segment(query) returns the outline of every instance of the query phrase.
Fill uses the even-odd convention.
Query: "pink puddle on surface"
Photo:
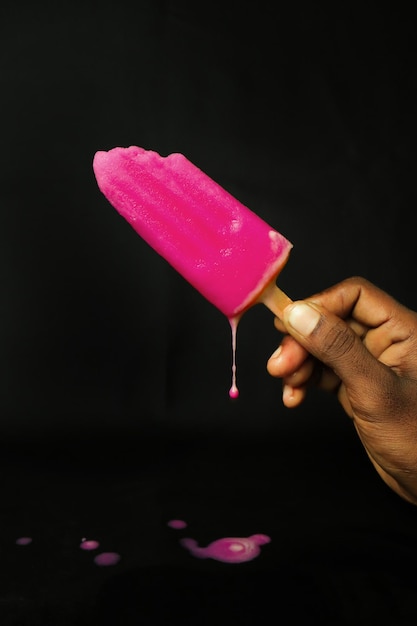
[[[97,555],[94,559],[94,563],[99,566],[109,566],[116,565],[120,561],[121,557],[118,553],[112,552],[105,552]]]
[[[96,550],[99,546],[100,545],[98,541],[94,540],[92,540],[82,539],[80,546],[81,549],[87,551]]]
[[[272,540],[267,535],[261,534],[256,534],[245,538],[228,537],[216,540],[205,547],[200,547],[194,539],[188,538],[181,539],[180,543],[184,548],[188,549],[193,556],[204,559],[208,558],[227,563],[242,563],[252,560],[260,554],[260,546],[268,543]]]
[[[17,539],[16,540],[16,545],[24,546],[28,545],[32,543],[32,538],[30,537],[21,537]]]
[[[170,528],[177,529],[183,529],[187,527],[187,523],[185,521],[178,519],[173,519],[169,521],[168,520],[167,524]]]

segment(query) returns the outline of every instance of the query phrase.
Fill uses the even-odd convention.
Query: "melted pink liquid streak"
[[[204,559],[208,558],[227,563],[241,563],[253,560],[260,554],[260,546],[270,543],[271,538],[264,534],[255,534],[248,537],[227,537],[216,540],[205,547],[199,546],[196,540],[187,537],[180,540],[180,544],[190,552],[194,557]],[[183,529],[187,527],[187,523],[182,520],[176,519],[168,521],[167,525],[174,529]]]
[[[253,560],[260,554],[260,546],[268,543],[272,540],[266,535],[260,534],[256,534],[249,537],[229,537],[218,539],[211,543],[206,547],[200,547],[194,539],[188,538],[181,539],[180,543],[184,548],[188,549],[193,556],[204,559],[208,558],[227,563],[241,563]]]
[[[271,538],[264,534],[255,534],[248,537],[227,537],[216,540],[205,547],[199,546],[196,540],[189,538],[183,538],[179,543],[190,552],[194,557],[202,559],[211,558],[211,559],[227,563],[241,563],[253,560],[260,554],[260,546],[270,543]],[[101,552],[94,559],[94,563],[98,566],[112,566],[118,564],[121,558],[120,554],[115,552]],[[99,542],[95,540],[82,539],[79,547],[85,551],[94,551],[100,546]],[[173,519],[167,522],[167,525],[173,529],[180,530],[186,528],[187,524],[184,520],[178,519]],[[22,546],[29,545],[32,541],[32,537],[21,537],[16,540],[16,544]]]
[[[237,330],[239,318],[234,317],[229,319],[232,335],[232,384],[229,393],[230,398],[235,399],[239,397],[239,391],[237,387],[237,380],[236,373],[237,369],[236,364],[236,358],[237,336]]]

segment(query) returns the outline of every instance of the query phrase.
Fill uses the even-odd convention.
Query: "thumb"
[[[369,376],[380,371],[381,365],[366,348],[359,337],[344,320],[315,303],[303,301],[293,303],[285,308],[283,318],[287,331],[311,354],[334,371],[339,378],[348,387],[369,381]]]

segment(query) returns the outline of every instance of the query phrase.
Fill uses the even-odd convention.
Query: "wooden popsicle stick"
[[[282,319],[283,311],[285,307],[292,303],[292,301],[276,284],[274,279],[267,286],[264,290],[259,296],[257,300],[260,303],[262,303],[274,313],[278,318]]]

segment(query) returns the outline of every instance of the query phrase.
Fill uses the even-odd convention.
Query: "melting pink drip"
[[[227,563],[240,563],[249,561],[260,555],[260,546],[268,543],[272,540],[267,535],[261,534],[256,534],[246,538],[240,538],[230,537],[219,539],[211,543],[206,547],[200,547],[194,539],[189,538],[185,538],[180,541],[181,545],[190,551],[193,556],[204,559],[208,558]]]
[[[232,335],[232,384],[229,393],[230,398],[235,399],[239,397],[239,391],[237,387],[237,380],[236,373],[237,369],[236,362],[237,331],[238,324],[239,318],[234,316],[233,318],[229,318],[229,322],[231,327]]]

